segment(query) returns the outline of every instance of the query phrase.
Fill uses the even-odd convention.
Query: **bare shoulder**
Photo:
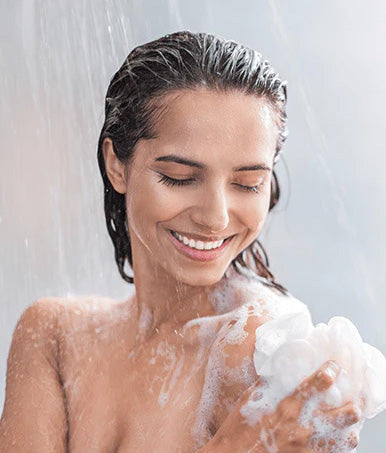
[[[46,353],[52,365],[56,360],[60,342],[64,340],[68,335],[79,335],[92,332],[98,332],[98,328],[102,330],[112,329],[119,324],[126,322],[132,315],[133,310],[132,297],[125,300],[117,300],[96,295],[88,296],[54,297],[43,297],[36,300],[25,309],[18,320],[13,336],[14,349],[19,343],[24,345],[28,344],[35,347],[40,347]]]
[[[134,310],[133,301],[132,297],[122,300],[118,300],[98,295],[84,295],[80,296],[73,296],[51,299],[52,302],[58,307],[56,311],[60,314],[58,321],[59,328],[67,333],[86,332],[87,330],[105,326],[112,326],[126,321],[132,318]]]
[[[220,352],[224,358],[223,367],[228,370],[233,370],[241,367],[253,362],[253,357],[256,339],[256,329],[271,319],[268,313],[259,310],[254,303],[249,302],[233,312],[230,315],[224,323],[218,333],[215,341],[212,347],[212,353],[216,354]]]
[[[19,319],[17,330],[26,324],[50,335],[54,335],[55,331],[63,329],[68,333],[68,330],[78,331],[81,330],[86,330],[91,327],[96,327],[98,324],[118,322],[127,319],[132,315],[133,309],[132,297],[122,300],[118,300],[96,295],[88,295],[84,296],[54,297],[46,297],[40,298],[35,301],[26,308]]]
[[[256,330],[263,324],[275,317],[281,309],[287,302],[286,297],[257,280],[250,280],[237,276],[233,276],[221,289],[221,298],[226,301],[229,311],[213,345],[216,348],[220,348],[225,354],[227,359],[226,366],[233,368],[238,367],[245,360],[252,360],[255,347],[256,335]]]
[[[263,325],[281,314],[293,309],[298,302],[293,300],[291,296],[284,295],[274,289],[259,282],[248,283],[235,279],[232,283],[232,291],[228,291],[228,297],[233,298],[232,302],[237,308],[230,311],[218,332],[211,349],[208,365],[207,375],[212,373],[211,367],[216,375],[218,395],[214,418],[216,426],[219,427],[244,391],[259,379],[254,366],[254,354],[256,346],[256,331]],[[208,376],[208,381],[215,378]]]
[[[118,349],[113,338],[124,338],[127,343],[127,335],[122,334],[124,325],[127,332],[131,332],[124,320],[130,317],[129,300],[119,301],[98,296],[67,297],[46,297],[36,300],[25,309],[19,319],[14,331],[7,363],[6,395],[3,412],[0,422],[0,451],[14,452],[27,451],[66,451],[67,416],[71,406],[67,406],[71,394],[68,382],[80,385],[82,374],[89,364],[103,364],[108,361],[94,359],[111,356]],[[90,379],[82,380],[84,386],[89,385]]]
[[[35,332],[40,332],[45,331],[50,334],[54,334],[56,327],[56,323],[61,306],[54,298],[42,298],[36,300],[25,308],[18,321],[15,331],[22,330],[24,326],[28,328],[35,328]]]
[[[27,350],[31,351],[38,350],[43,354],[50,364],[56,369],[57,365],[56,361],[57,357],[57,332],[58,334],[57,322],[60,311],[60,305],[48,298],[42,298],[35,301],[26,307],[19,318],[13,333],[12,342],[9,359],[9,361],[12,365],[12,357],[19,354],[19,349]]]
[[[88,295],[86,296],[75,296],[57,299],[54,302],[59,306],[57,323],[58,329],[58,348],[59,360],[62,372],[62,376],[65,383],[74,379],[74,374],[82,374],[95,364],[106,362],[105,358],[109,356],[112,361],[114,357],[119,361],[119,356],[124,356],[125,352],[130,350],[135,342],[135,334],[136,312],[132,296],[122,301],[96,295]]]
[[[252,363],[256,344],[256,333],[259,327],[268,322],[281,316],[296,312],[304,312],[309,310],[305,304],[288,292],[286,294],[281,292],[277,288],[264,283],[257,279],[247,279],[236,276],[228,283],[226,294],[230,301],[229,303],[237,308],[229,312],[229,316],[218,333],[216,341],[214,345],[223,350],[226,356],[226,366],[233,368],[238,367],[243,363]]]
[[[65,445],[65,438],[67,429],[65,408],[58,368],[58,362],[57,323],[60,306],[47,299],[38,299],[25,309],[19,319],[13,334],[7,362],[6,394],[3,412],[0,424],[0,450],[9,452],[26,451],[47,451],[52,448],[56,451],[64,451]],[[41,430],[38,426],[46,426],[46,430]]]

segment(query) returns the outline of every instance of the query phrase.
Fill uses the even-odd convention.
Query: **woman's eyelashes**
[[[181,179],[177,179],[169,177],[163,174],[160,174],[161,177],[158,182],[162,183],[168,186],[181,186],[188,185],[192,183],[197,180],[195,178]],[[262,184],[260,184],[253,186],[248,186],[235,183],[232,183],[235,185],[248,192],[260,193],[259,192]]]

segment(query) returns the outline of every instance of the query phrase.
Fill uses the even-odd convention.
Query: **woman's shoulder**
[[[34,302],[25,310],[35,318],[35,324],[29,323],[30,331],[38,331],[43,343],[47,346],[44,350],[47,357],[59,372],[62,380],[66,385],[70,383],[75,375],[80,378],[93,364],[97,365],[105,357],[117,357],[129,350],[135,339],[135,330],[132,325],[136,318],[132,314],[132,298],[118,300],[98,295],[68,295],[64,297],[44,297]],[[39,328],[34,327],[39,323]]]
[[[47,315],[54,316],[65,312],[72,316],[89,316],[93,317],[105,314],[111,313],[122,308],[130,306],[133,299],[131,296],[123,300],[119,300],[96,294],[82,295],[77,295],[69,293],[65,296],[45,296],[37,299],[28,306],[24,311],[35,313],[39,316],[43,316]]]
[[[130,318],[133,306],[132,297],[122,300],[118,300],[103,296],[97,295],[77,295],[69,294],[66,296],[47,296],[37,299],[26,308],[20,317],[16,328],[20,328],[20,325],[27,325],[27,328],[39,333],[39,335],[45,335],[52,340],[59,341],[69,335],[88,333],[97,333],[101,330],[111,328],[120,323],[125,322]]]
[[[296,312],[308,312],[307,306],[288,291],[285,295],[259,278],[249,277],[233,274],[231,278],[222,283],[213,297],[219,311],[223,310],[227,312],[226,320],[219,330],[213,345],[214,350],[223,349],[227,357],[227,366],[233,368],[240,365],[241,361],[245,360],[249,362],[253,361],[253,357],[256,344],[256,330],[264,324],[281,316]]]
[[[80,321],[84,326],[93,325],[96,323],[113,322],[129,316],[132,305],[132,296],[123,300],[119,300],[99,295],[72,295],[70,294],[65,297],[57,298],[51,300],[60,307],[61,317],[62,322],[68,322],[72,325],[76,324]]]
[[[218,331],[210,349],[210,355],[206,372],[208,382],[216,381],[217,402],[214,418],[217,426],[221,424],[242,393],[259,378],[254,365],[254,357],[256,348],[257,330],[270,321],[288,313],[308,310],[305,304],[290,294],[283,294],[261,280],[257,278],[246,278],[235,275],[222,285],[217,295],[217,303],[228,313]]]
[[[219,312],[233,311],[238,312],[238,307],[242,311],[247,306],[254,307],[254,311],[269,312],[272,317],[276,317],[286,313],[305,309],[306,305],[294,296],[287,290],[282,292],[269,281],[263,277],[257,275],[252,272],[241,274],[234,270],[228,273],[228,278],[222,280],[217,286],[213,296],[213,303]]]
[[[32,350],[41,352],[53,366],[55,366],[56,356],[57,322],[59,309],[59,305],[52,303],[46,298],[42,298],[36,300],[25,308],[21,315],[20,315],[13,333],[10,351],[10,357],[13,351]]]

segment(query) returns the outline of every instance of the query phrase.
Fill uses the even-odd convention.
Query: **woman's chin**
[[[202,271],[186,273],[188,272],[180,272],[175,276],[179,283],[182,283],[191,286],[199,287],[200,286],[211,286],[216,284],[223,278],[225,271],[221,273],[222,272],[213,272],[215,271],[210,272],[202,270]]]

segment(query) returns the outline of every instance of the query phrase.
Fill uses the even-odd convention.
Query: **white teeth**
[[[204,242],[200,241],[197,241],[196,246],[199,250],[203,250],[204,248]]]
[[[193,248],[201,250],[208,250],[215,249],[219,247],[223,244],[224,240],[210,242],[196,241],[194,239],[190,239],[180,234],[173,231],[174,236],[181,242],[190,247]]]
[[[213,248],[213,246],[214,244],[210,242],[209,242],[205,244],[204,248],[205,250],[209,250],[209,249]]]

